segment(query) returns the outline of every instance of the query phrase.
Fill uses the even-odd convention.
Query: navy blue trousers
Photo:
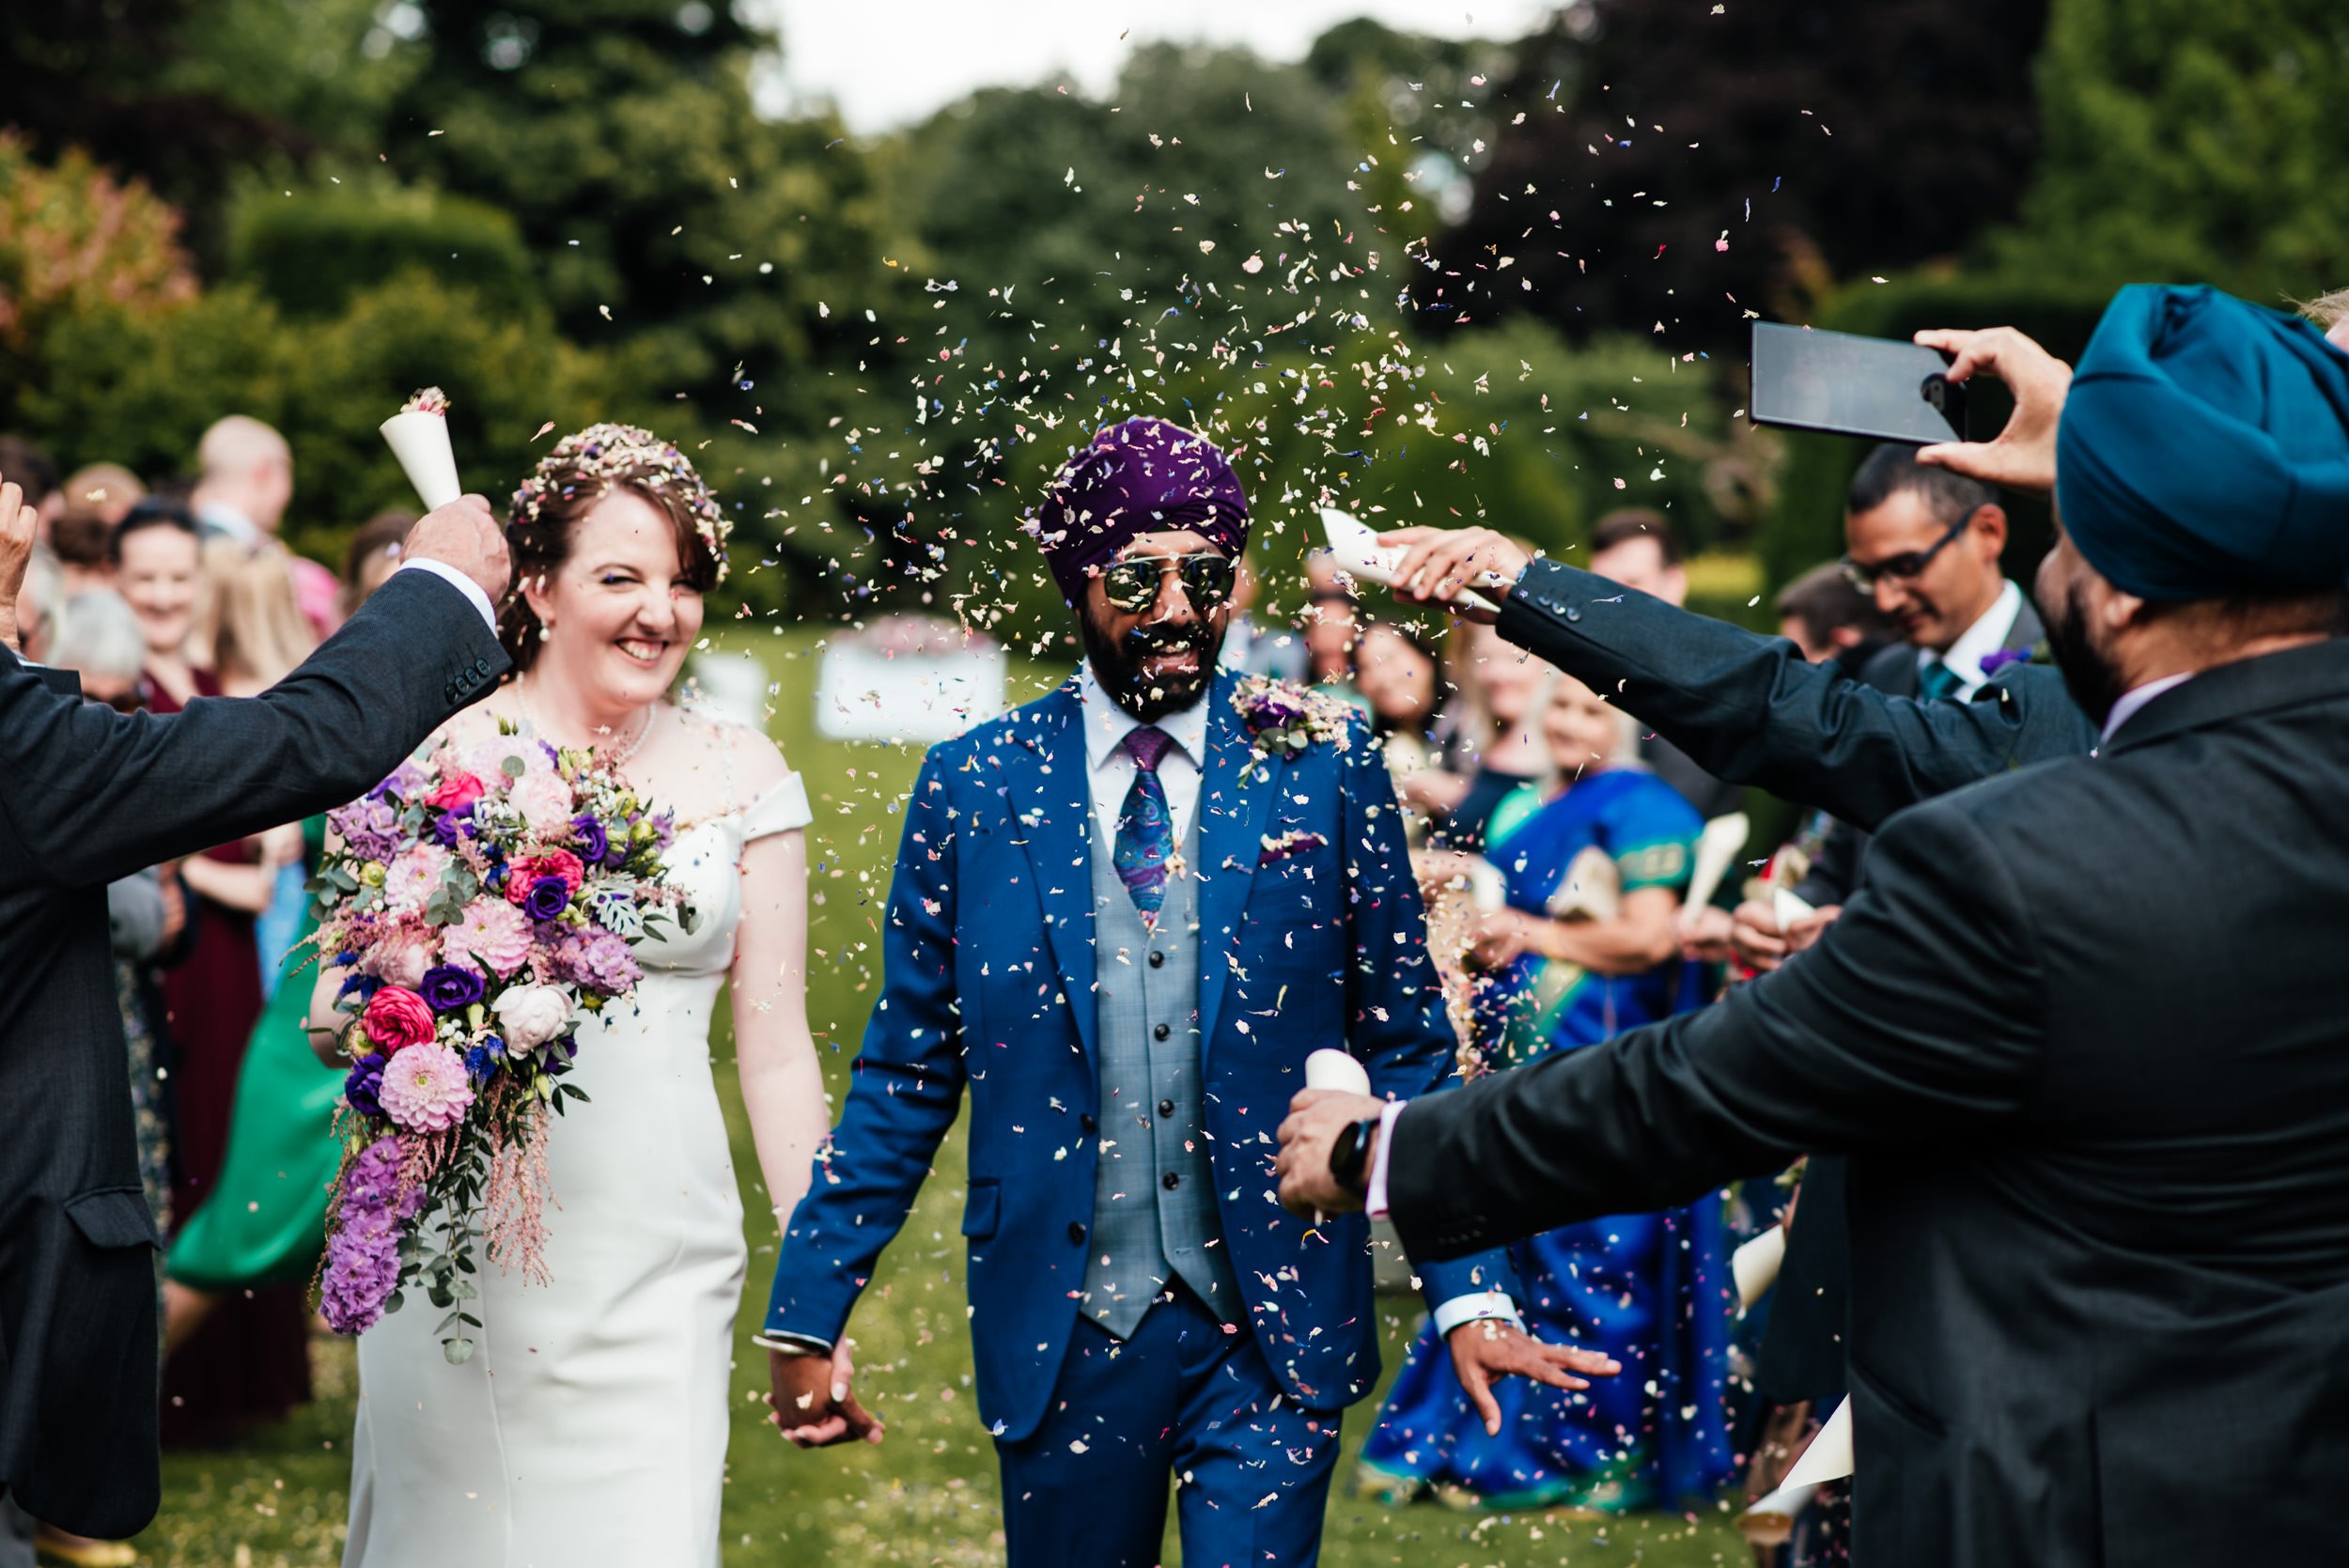
[[[1180,1284],[1152,1307],[1130,1340],[1123,1343],[1081,1318],[1057,1381],[1052,1404],[1037,1431],[1020,1443],[999,1442],[1010,1568],[1149,1568],[1159,1561],[1171,1482],[1174,1486],[1184,1568],[1311,1568],[1317,1560],[1326,1501],[1338,1451],[1339,1416],[1304,1410],[1283,1392],[1245,1323],[1231,1330]]]

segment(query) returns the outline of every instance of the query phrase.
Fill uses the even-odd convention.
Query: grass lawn
[[[976,1418],[961,1280],[962,1138],[958,1129],[856,1314],[863,1395],[891,1424],[883,1446],[804,1452],[788,1448],[763,1421],[764,1356],[746,1338],[764,1310],[775,1238],[754,1231],[734,1380],[734,1420],[723,1540],[730,1564],[814,1563],[992,1564],[1002,1561],[1000,1501],[991,1448]],[[896,809],[919,764],[914,749],[828,743],[813,736],[814,637],[791,633],[734,644],[767,657],[777,687],[772,732],[808,781],[817,816],[811,831],[812,1018],[833,1094],[846,1093],[847,1071],[879,981],[878,924],[899,831]],[[138,1541],[144,1562],[183,1568],[269,1568],[338,1563],[344,1524],[356,1371],[349,1344],[319,1345],[319,1400],[288,1421],[231,1451],[164,1455],[163,1514]],[[1326,1560],[1335,1565],[1398,1564],[1409,1568],[1599,1568],[1634,1562],[1673,1568],[1750,1561],[1724,1508],[1698,1517],[1649,1514],[1608,1522],[1545,1514],[1469,1515],[1423,1503],[1397,1513],[1347,1497],[1344,1460],[1329,1513]],[[748,1215],[765,1214],[723,1024],[714,1049]],[[1416,1304],[1389,1297],[1383,1304],[1390,1377],[1416,1323]],[[1377,1405],[1370,1402],[1347,1415],[1349,1453]]]

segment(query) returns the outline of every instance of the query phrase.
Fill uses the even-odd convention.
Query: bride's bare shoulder
[[[677,707],[679,726],[710,767],[730,783],[736,807],[756,800],[791,773],[776,743],[759,730],[696,706]]]

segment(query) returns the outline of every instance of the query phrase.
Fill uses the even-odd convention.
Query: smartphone
[[[1938,351],[1907,342],[1756,321],[1752,327],[1750,418],[1756,424],[1918,444],[1968,440],[1966,386],[1946,380],[1947,358]]]

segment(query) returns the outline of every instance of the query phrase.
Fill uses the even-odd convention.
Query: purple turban
[[[1229,556],[1237,557],[1246,547],[1248,506],[1236,473],[1222,453],[1204,436],[1156,417],[1138,417],[1098,429],[1089,446],[1073,456],[1055,477],[1032,524],[1058,586],[1071,605],[1081,602],[1089,569],[1105,564],[1139,535],[1180,529],[1197,534]]]

